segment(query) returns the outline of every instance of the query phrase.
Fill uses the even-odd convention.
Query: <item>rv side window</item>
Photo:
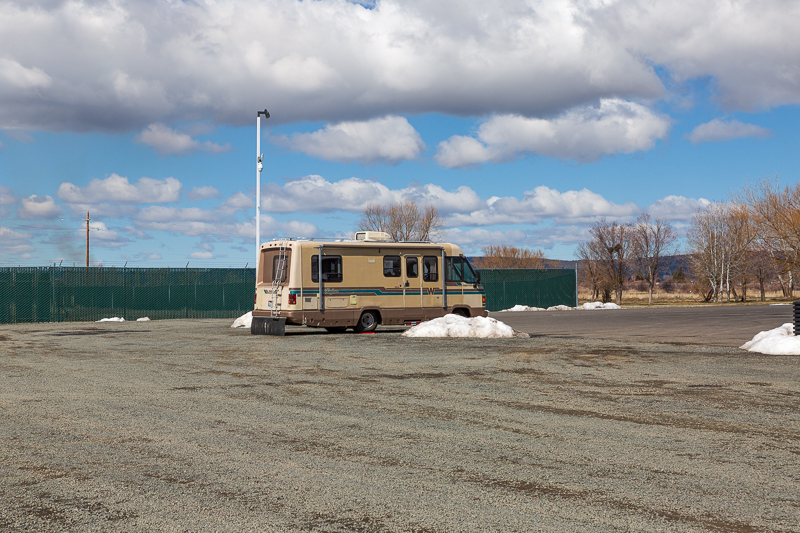
[[[342,270],[342,256],[322,256],[322,280],[327,283],[332,282],[342,282],[343,277]],[[319,282],[319,256],[314,254],[311,258],[311,266],[312,282]]]
[[[410,278],[418,278],[418,259],[415,257],[406,257],[406,276]]]
[[[383,271],[385,277],[401,277],[401,260],[399,256],[384,256],[383,261]]]
[[[478,282],[478,278],[467,259],[462,257],[454,257],[448,256],[446,259],[445,271],[446,281],[459,281],[472,284]]]
[[[423,259],[423,280],[429,282],[434,282],[438,281],[438,258],[434,256],[425,256]]]
[[[284,255],[282,262],[281,259],[280,254],[276,254],[273,258],[272,277],[272,281],[277,281],[282,283],[286,281],[287,268],[288,258]]]

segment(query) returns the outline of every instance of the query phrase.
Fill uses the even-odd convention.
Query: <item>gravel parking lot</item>
[[[170,320],[150,322],[0,325],[0,531],[322,531],[326,532],[593,531],[800,531],[800,358],[755,355],[729,346],[570,336],[568,327],[553,336],[539,330],[529,339],[407,339],[398,328],[383,328],[373,335],[333,334],[292,327],[286,337],[263,337],[228,328],[232,320]]]

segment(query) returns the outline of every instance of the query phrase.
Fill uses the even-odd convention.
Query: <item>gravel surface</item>
[[[320,531],[324,532],[567,531],[800,531],[800,358],[756,355],[735,348],[541,335],[526,339],[418,339],[401,337],[401,329],[383,328],[373,335],[333,334],[291,327],[286,337],[264,337],[229,328],[231,320],[170,320],[149,322],[0,325],[0,531]]]

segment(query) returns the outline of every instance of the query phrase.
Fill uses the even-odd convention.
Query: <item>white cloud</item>
[[[126,177],[113,174],[105,179],[94,179],[85,187],[79,187],[66,181],[60,185],[58,191],[58,197],[67,202],[79,204],[108,203],[139,204],[144,203],[170,203],[179,201],[182,187],[181,182],[171,176],[161,180],[143,177],[135,184],[131,184]]]
[[[176,131],[160,123],[155,123],[150,125],[145,129],[136,137],[135,142],[147,145],[154,149],[158,154],[165,155],[186,155],[193,152],[202,151],[214,154],[230,151],[232,148],[230,144],[221,145],[208,141],[202,142],[192,138],[190,135]]]
[[[708,207],[712,202],[704,198],[696,199],[673,195],[669,195],[655,202],[646,208],[646,212],[655,218],[660,218],[673,221],[687,221],[691,219],[698,209]]]
[[[292,149],[321,159],[344,162],[357,161],[366,164],[381,162],[396,164],[404,160],[413,160],[426,148],[419,134],[404,117],[389,116],[360,122],[343,122],[327,126],[312,133],[294,134],[289,137],[277,137],[276,142],[286,144]]]
[[[109,229],[104,222],[94,220],[89,222],[90,232],[90,241],[92,246],[115,248],[125,245],[129,240],[124,237],[120,236],[117,231]],[[80,227],[77,231],[80,238],[84,238],[85,234],[85,227]]]
[[[614,99],[604,99],[597,105],[574,108],[552,119],[528,118],[516,115],[495,116],[482,124],[477,133],[477,138],[456,136],[440,143],[435,159],[439,164],[448,168],[463,167],[479,163],[508,160],[525,153],[581,162],[587,162],[599,159],[604,155],[645,151],[653,148],[656,140],[665,138],[670,128],[670,120],[637,103]]]
[[[254,208],[255,203],[254,199],[250,198],[240,191],[238,191],[224,200],[216,209],[219,212],[225,215],[232,215],[240,211],[246,211]]]
[[[691,133],[686,136],[693,144],[698,144],[708,142],[716,142],[751,137],[766,137],[772,135],[772,131],[753,124],[748,124],[732,119],[727,121],[720,119],[714,119],[709,122],[696,126]]]
[[[7,206],[16,204],[17,200],[15,195],[12,189],[4,185],[0,185],[0,206]]]
[[[30,144],[36,142],[35,138],[27,132],[23,130],[9,129],[4,131],[5,135],[21,143],[26,144]]]
[[[21,199],[21,207],[18,208],[17,213],[20,218],[28,220],[42,220],[58,218],[62,213],[61,208],[55,204],[54,199],[48,195],[33,195]]]
[[[443,213],[480,208],[482,201],[470,187],[462,186],[453,191],[447,191],[438,185],[414,183],[405,188],[393,190],[378,182],[353,177],[335,182],[331,182],[318,175],[311,175],[283,184],[269,183],[262,187],[262,210],[269,212],[319,212],[345,211],[361,213],[370,203],[389,204],[410,200],[423,204],[433,205]]]
[[[214,258],[214,254],[212,252],[208,251],[196,251],[198,252],[193,252],[190,254],[190,258],[195,259],[212,259]]]
[[[192,190],[186,194],[187,199],[195,201],[211,198],[218,198],[222,196],[219,190],[212,186],[202,186],[200,187],[192,187]]]
[[[11,229],[7,227],[0,227],[0,245],[7,245],[15,243],[19,241],[27,240],[31,237],[30,233],[19,232]]]
[[[0,89],[7,91],[27,91],[32,89],[36,89],[49,87],[52,83],[53,79],[38,67],[25,67],[18,62],[4,57],[0,57]]]
[[[615,218],[633,217],[642,211],[633,203],[617,204],[606,199],[602,196],[587,189],[563,192],[540,185],[531,191],[526,191],[521,199],[514,197],[492,197],[487,200],[484,207],[476,211],[457,213],[447,218],[446,223],[449,227],[462,226],[489,226],[501,224],[538,223],[545,219],[552,219],[559,223],[585,223],[592,222],[602,217]]]
[[[715,99],[727,110],[748,110],[800,103],[800,41],[793,37],[800,17],[800,3],[777,0],[764,0],[759,2],[702,0],[687,2],[652,2],[637,0],[610,3],[592,11],[586,22],[590,34],[602,35],[646,59],[664,67],[665,73],[680,83],[695,78],[709,78],[713,82]]]
[[[180,221],[196,221],[207,222],[217,220],[218,218],[215,212],[195,207],[183,208],[178,207],[156,206],[151,206],[140,210],[135,217],[136,222],[151,222],[160,223]]]

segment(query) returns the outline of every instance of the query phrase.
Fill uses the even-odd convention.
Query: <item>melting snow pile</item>
[[[793,323],[786,323],[779,327],[771,330],[758,333],[752,340],[742,345],[740,348],[753,352],[761,353],[771,355],[800,355],[800,338],[794,335]]]
[[[443,317],[424,322],[404,332],[402,336],[411,337],[465,337],[488,338],[513,337],[529,337],[527,333],[519,332],[501,322],[489,317],[476,317],[468,318],[452,314],[448,314]]]
[[[622,309],[619,305],[612,303],[592,302],[586,303],[579,307],[573,307],[562,305],[552,306],[548,308],[531,307],[518,304],[511,308],[502,310],[500,312],[536,311],[569,311],[579,309],[591,310],[600,309]]]
[[[231,328],[250,328],[252,321],[252,312],[248,312],[235,320],[231,326]]]
[[[535,307],[531,307],[524,305],[517,304],[513,307],[508,309],[501,310],[500,312],[509,312],[530,311],[544,311],[544,308]]]
[[[621,309],[621,307],[615,303],[589,302],[583,304],[582,309],[592,310],[597,309]]]
[[[124,322],[125,320],[124,318],[120,317],[114,317],[110,318],[103,318],[95,322]]]

